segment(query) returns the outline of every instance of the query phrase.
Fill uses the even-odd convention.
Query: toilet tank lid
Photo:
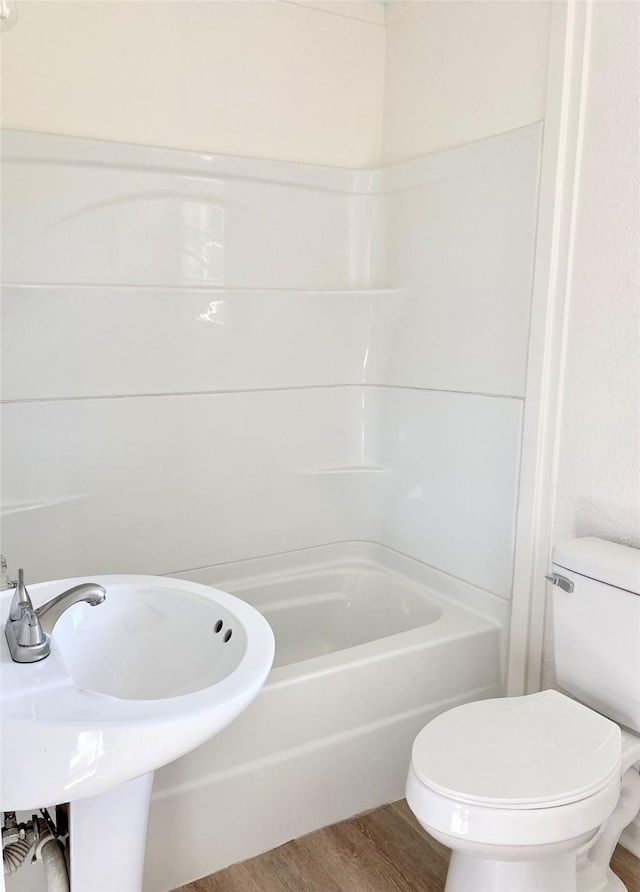
[[[640,549],[635,548],[594,537],[585,537],[564,542],[554,547],[552,559],[554,565],[578,574],[627,591],[640,596]]]

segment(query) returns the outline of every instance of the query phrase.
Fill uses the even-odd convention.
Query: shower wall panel
[[[505,599],[511,595],[522,421],[527,364],[542,125],[537,124],[476,143],[390,167],[378,173],[373,187],[378,198],[373,232],[385,249],[372,275],[383,274],[398,287],[397,299],[377,305],[366,382],[383,386],[376,415],[385,438],[385,462],[397,471],[382,515],[382,542]]]
[[[3,407],[3,547],[14,563],[27,566],[30,580],[111,572],[166,573],[344,540],[377,539],[378,495],[374,489],[340,480],[338,475],[309,473],[309,469],[341,467],[350,456],[361,399],[357,389],[344,387],[222,393],[16,402]]]
[[[510,595],[540,133],[538,126],[380,171],[354,171],[153,149],[32,134],[3,134],[3,546],[13,566],[28,566],[31,580],[98,572],[172,572],[344,540],[379,541],[502,598]]]
[[[370,173],[155,149],[32,134],[3,133],[3,463],[3,546],[13,566],[25,564],[32,580],[95,572],[168,572],[344,540],[378,538],[380,486],[350,471],[362,462],[364,376],[376,304],[388,297],[367,278],[371,216]]]
[[[3,291],[2,373],[4,398],[14,400],[75,398],[332,386],[363,383],[375,308],[389,299],[384,291],[363,293],[354,291],[318,292],[232,289],[46,285],[33,286],[5,285]],[[38,343],[35,350],[25,342]]]
[[[374,187],[378,196],[376,238],[385,245],[384,254],[374,252],[373,257],[382,259],[371,275],[381,275],[401,288],[402,300],[382,306],[377,339],[384,363],[371,374],[370,383],[523,397],[526,374],[542,125],[533,125],[506,134],[385,169],[378,173]]]
[[[366,173],[310,165],[194,153],[6,130],[2,136],[3,192],[3,282],[176,286],[221,286],[262,289],[370,287],[370,281],[361,281],[364,226],[369,177]]]

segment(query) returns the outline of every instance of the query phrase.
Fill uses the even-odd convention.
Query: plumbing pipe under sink
[[[54,836],[49,826],[42,820],[37,821],[35,817],[28,825],[20,825],[22,832],[20,838],[3,845],[3,871],[4,877],[10,876],[25,865],[30,866],[32,860],[42,862],[46,883],[47,892],[70,892],[69,872],[62,842]]]

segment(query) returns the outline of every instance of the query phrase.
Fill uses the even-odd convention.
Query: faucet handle
[[[12,580],[8,572],[8,567],[7,560],[4,554],[0,554],[0,591],[3,591],[16,588],[17,580]]]
[[[27,610],[34,608],[24,582],[24,572],[21,567],[18,571],[18,580],[11,605],[9,617],[11,621],[16,621],[21,619]]]
[[[19,646],[24,647],[31,647],[40,645],[46,642],[46,637],[43,631],[39,620],[33,607],[26,607],[22,617],[17,624],[16,640]]]

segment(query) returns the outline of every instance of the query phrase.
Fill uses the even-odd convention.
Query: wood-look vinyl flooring
[[[184,886],[174,892],[443,892],[450,851],[428,836],[417,823],[405,801],[401,800],[364,815],[340,823],[287,843],[271,851]],[[640,860],[618,846],[611,866],[631,892],[640,892]]]

